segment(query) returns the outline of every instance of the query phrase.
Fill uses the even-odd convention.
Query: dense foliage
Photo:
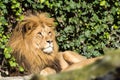
[[[12,30],[15,26],[17,21],[21,20],[23,18],[22,14],[26,14],[27,11],[37,11],[48,12],[53,18],[54,16],[57,26],[57,40],[59,45],[60,51],[69,50],[75,51],[87,57],[93,57],[101,55],[103,53],[103,49],[104,47],[115,48],[119,48],[120,46],[120,1],[118,0],[62,0],[64,1],[60,0],[0,0],[0,55],[3,55],[3,52],[6,59],[7,59],[11,66],[16,66],[17,64],[14,59],[10,59],[12,58],[10,54],[9,54],[11,51],[11,49],[6,47],[6,45]],[[2,62],[4,58],[5,57],[3,57],[1,58],[0,59],[0,63],[4,63]],[[20,68],[22,72],[24,70]]]

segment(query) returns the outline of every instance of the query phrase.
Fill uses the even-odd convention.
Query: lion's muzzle
[[[52,53],[53,51],[53,42],[51,41],[47,41],[47,45],[46,45],[44,49],[43,47],[43,52],[44,52],[48,54]]]

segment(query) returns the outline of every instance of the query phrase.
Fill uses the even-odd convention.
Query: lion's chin
[[[47,47],[49,48],[44,48],[43,51],[44,52],[48,54],[52,53],[53,52],[53,48],[51,47]]]

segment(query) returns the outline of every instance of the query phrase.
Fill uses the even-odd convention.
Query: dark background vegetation
[[[23,14],[27,14],[27,13],[36,11],[43,12],[47,12],[51,15],[50,16],[55,18],[55,22],[57,26],[56,28],[57,40],[57,41],[59,45],[60,51],[70,50],[75,51],[89,58],[98,56],[102,54],[104,54],[103,49],[104,47],[113,48],[119,48],[120,46],[120,1],[118,0],[0,0],[0,71],[4,73],[4,70],[8,69],[8,66],[14,67],[18,67],[19,71],[24,71],[15,61],[15,59],[10,55],[11,49],[6,46],[7,43],[12,31],[19,20],[23,19]]]

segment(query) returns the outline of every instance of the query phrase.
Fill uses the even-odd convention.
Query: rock
[[[32,76],[33,75],[30,75],[26,76],[20,76],[8,77],[1,77],[0,80],[30,80]]]

